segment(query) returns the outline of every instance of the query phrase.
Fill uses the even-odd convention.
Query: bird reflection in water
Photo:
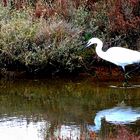
[[[130,124],[135,122],[136,121],[140,119],[140,108],[133,108],[129,106],[118,106],[120,107],[115,107],[110,109],[106,109],[98,112],[97,114],[96,112],[96,115],[94,119],[94,125],[88,125],[88,130],[91,131],[95,132],[96,133],[100,131],[101,127],[101,123],[102,119],[105,119],[105,121],[116,125]]]

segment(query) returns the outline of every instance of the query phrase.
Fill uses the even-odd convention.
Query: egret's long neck
[[[96,52],[99,57],[104,58],[106,56],[104,51],[102,50],[103,46],[103,42],[99,40],[98,40],[96,48]]]
[[[97,114],[94,120],[95,126],[94,128],[97,130],[100,130],[101,128],[101,122],[102,118],[103,118],[105,117],[101,114]]]

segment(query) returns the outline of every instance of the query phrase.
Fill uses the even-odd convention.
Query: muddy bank
[[[40,79],[51,78],[55,78],[59,77],[60,78],[73,79],[77,78],[78,79],[88,79],[94,82],[98,82],[99,81],[103,82],[114,81],[124,81],[124,71],[119,67],[113,65],[107,66],[98,66],[96,65],[89,68],[90,69],[85,69],[83,68],[82,70],[74,72],[68,72],[61,70],[59,72],[59,70],[55,72],[51,71],[52,69],[43,70],[39,71],[28,71],[28,69],[15,69],[1,68],[0,71],[0,78],[3,79],[9,80],[20,79],[25,79],[27,78],[32,79],[36,78]],[[139,70],[137,70],[130,74],[130,76],[129,81],[133,81],[135,82],[140,81],[140,74]],[[131,70],[135,69],[135,65],[126,67],[126,70],[127,72]]]

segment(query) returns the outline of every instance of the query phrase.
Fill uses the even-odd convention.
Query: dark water
[[[98,139],[109,140],[123,140],[132,139],[136,140],[140,139],[140,123],[139,119],[140,111],[140,89],[138,85],[132,88],[128,88],[114,87],[119,83],[96,83],[92,81],[84,80],[72,80],[48,79],[46,80],[25,80],[7,81],[1,80],[0,83],[0,140],[65,140],[63,139],[72,140],[79,140],[77,139],[86,140]],[[103,114],[101,120],[101,125],[98,131],[94,131],[95,124],[94,119],[96,117],[100,115],[98,114]],[[113,113],[112,109],[117,107],[123,109],[119,115]],[[118,122],[120,118],[120,114],[124,115],[122,119],[125,122],[125,118],[127,118],[127,122],[125,123]],[[109,121],[109,117],[113,118],[114,122]],[[130,123],[128,118],[131,118],[131,122]],[[108,115],[106,118],[106,114]]]

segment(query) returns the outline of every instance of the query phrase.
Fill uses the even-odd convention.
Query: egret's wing
[[[104,116],[105,120],[108,122],[116,124],[127,124],[133,122],[134,122],[139,119],[140,119],[140,114],[139,110],[135,109],[133,109],[130,107],[114,107],[114,108],[103,110],[99,112],[98,111],[98,116],[95,117],[100,117],[100,119],[104,118],[101,116]],[[96,118],[96,120],[100,120],[98,119]]]
[[[137,121],[139,118],[140,120],[140,114],[136,112],[124,110],[120,110],[117,112],[115,112],[109,115],[109,113],[106,117],[106,121],[111,122],[109,123],[120,124],[127,124]]]
[[[140,52],[124,48],[120,47],[113,47],[109,49],[108,49],[106,53],[106,57],[108,60],[109,61],[114,63],[118,65],[124,64],[125,65],[136,63],[139,63],[140,61]]]

